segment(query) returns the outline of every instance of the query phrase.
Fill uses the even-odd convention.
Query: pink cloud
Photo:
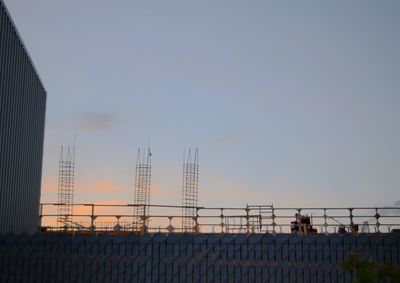
[[[58,192],[58,180],[54,178],[49,179],[47,178],[43,178],[41,184],[42,192]]]
[[[102,130],[110,128],[116,123],[118,117],[117,113],[107,112],[103,112],[105,113],[98,112],[100,113],[87,113],[86,115],[82,116],[75,126],[83,130]]]
[[[79,180],[75,180],[75,187],[76,191],[91,192],[104,192],[108,193],[121,192],[126,192],[130,189],[110,180],[105,179],[101,179],[97,180],[85,182],[80,182]],[[58,192],[58,180],[54,178],[44,178],[42,181],[42,192]]]
[[[90,186],[96,191],[99,192],[121,192],[126,191],[129,189],[122,186],[117,183],[113,182],[109,180],[97,180],[99,181],[95,181],[93,185]]]
[[[174,193],[160,188],[155,186],[152,186],[150,192],[151,192],[151,196],[169,197],[176,197],[179,195],[176,193]]]

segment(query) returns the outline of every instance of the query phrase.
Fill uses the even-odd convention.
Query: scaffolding
[[[60,157],[59,161],[58,182],[58,215],[57,222],[59,226],[65,229],[69,227],[72,222],[73,208],[74,180],[75,158],[75,147],[67,146],[64,151],[64,146],[61,146]]]
[[[272,231],[273,221],[274,221],[273,212],[273,206],[272,204],[268,205],[248,205],[247,203],[246,208],[247,213],[248,211],[249,219],[249,224],[250,224],[248,228],[253,233],[257,232],[258,233],[267,233]]]
[[[196,219],[197,217],[198,195],[198,180],[199,170],[198,149],[196,148],[193,152],[189,148],[187,155],[184,149],[183,166],[183,176],[182,199],[182,232],[198,232],[198,227]]]
[[[142,151],[138,148],[135,178],[134,208],[134,216],[133,227],[134,231],[140,231],[145,232],[148,225],[148,221],[150,200],[151,178],[151,153],[150,148]]]

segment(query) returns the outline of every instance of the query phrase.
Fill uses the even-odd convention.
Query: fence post
[[[250,208],[247,206],[245,210],[246,210],[246,233],[249,234],[250,234]]]
[[[200,230],[199,227],[198,219],[199,217],[199,208],[196,208],[196,216],[194,218],[195,224],[194,229],[194,233],[197,234],[198,234]]]
[[[148,217],[146,214],[146,204],[144,204],[143,207],[143,216],[140,218],[142,218],[142,222],[141,235],[145,234],[146,232],[147,234],[147,225],[146,225]]]
[[[348,210],[349,210],[350,226],[350,231],[353,235],[354,233],[354,226],[353,217],[354,219],[353,212],[353,208],[349,208]]]
[[[221,224],[220,222],[221,230],[221,234],[225,233],[224,232],[224,225],[225,227],[224,221],[224,217],[223,210],[225,209],[221,208],[220,211],[221,209],[220,219],[221,217]]]
[[[174,232],[174,228],[175,229],[172,225],[172,222],[173,216],[168,216],[169,222],[169,224],[166,229],[167,229],[168,233],[170,233]]]
[[[42,227],[42,223],[43,213],[43,204],[40,204],[40,208],[39,221],[39,227]]]
[[[94,222],[97,217],[94,214],[94,204],[89,205],[91,206],[91,224],[90,231],[95,231],[95,227]]]
[[[376,214],[375,213],[376,223],[376,232],[378,232],[379,234],[380,230],[380,221],[379,223],[380,214],[378,212],[378,208],[375,208]]]
[[[327,231],[328,226],[327,221],[327,215],[326,210],[328,209],[324,208],[323,211],[324,209],[324,216],[323,214],[324,220],[325,234],[328,234],[328,229]]]
[[[276,217],[275,213],[275,209],[273,206],[272,211],[272,217],[271,215],[272,219],[272,223],[273,231],[272,231],[275,236],[276,233],[276,225],[277,225],[275,221]]]

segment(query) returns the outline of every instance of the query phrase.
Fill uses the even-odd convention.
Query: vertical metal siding
[[[44,236],[0,236],[0,282],[249,282],[354,282],[355,276],[344,271],[342,267],[343,260],[348,257],[348,252],[357,252],[373,262],[390,264],[398,266],[400,262],[400,237],[394,234],[324,235],[309,235],[305,236],[280,234],[275,236],[269,234],[257,235],[230,234],[220,235],[215,234],[181,235],[172,234],[168,236],[160,234],[139,236],[135,235],[86,235],[51,234]]]
[[[46,93],[29,56],[9,15],[3,2],[0,0],[0,233],[36,233],[39,225],[39,209],[42,161],[45,115]]]

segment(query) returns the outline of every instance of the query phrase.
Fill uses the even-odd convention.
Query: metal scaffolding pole
[[[58,182],[58,218],[57,220],[58,224],[66,229],[69,227],[72,221],[73,207],[74,181],[75,157],[75,147],[67,146],[65,150],[63,146],[61,146],[60,157],[59,161]]]
[[[151,152],[149,147],[147,151],[138,149],[135,177],[134,210],[134,214],[133,229],[136,231],[146,232],[148,224],[149,209],[150,201],[151,179]]]
[[[196,148],[193,152],[189,148],[187,155],[184,149],[183,168],[183,176],[182,199],[182,232],[197,232],[197,221],[196,221],[198,201],[198,182],[199,170],[198,149]]]

